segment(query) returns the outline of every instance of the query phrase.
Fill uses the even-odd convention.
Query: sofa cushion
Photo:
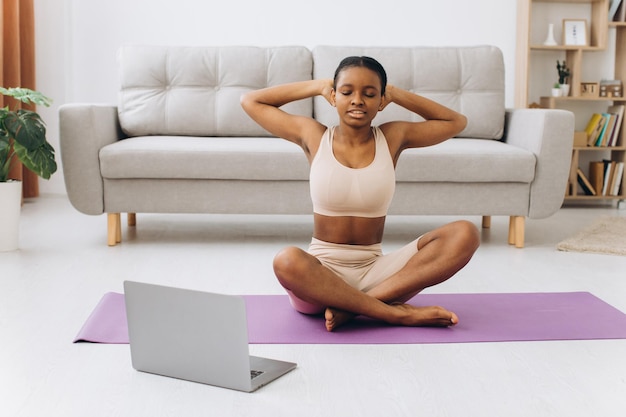
[[[513,182],[528,183],[532,182],[535,176],[536,157],[533,152],[498,141],[481,139],[463,138],[454,138],[433,146],[422,148],[404,150],[400,157],[396,169],[396,177],[398,182]]]
[[[217,136],[270,136],[267,132],[250,119],[241,108],[240,97],[244,92],[284,83],[312,79],[312,57],[309,49],[297,46],[268,48],[254,47],[179,47],[157,46],[125,46],[120,49],[119,58],[121,85],[118,107],[121,128],[128,136],[163,135]],[[302,100],[285,106],[285,110],[297,114],[312,116],[312,100]]]
[[[102,176],[108,179],[141,178],[164,179],[211,179],[293,181],[308,181],[309,165],[300,147],[288,141],[272,138],[230,138],[164,137],[139,137],[126,139],[104,147],[99,151]],[[397,182],[516,182],[529,183],[534,179],[535,157],[531,152],[496,141],[473,139],[452,139],[438,145],[425,148],[404,150],[397,165]]]
[[[467,116],[468,122],[466,129],[458,137],[475,138],[499,139],[503,136],[505,112],[504,63],[502,53],[497,47],[489,46],[463,47],[353,47],[319,46],[313,49],[314,78],[333,78],[335,70],[342,59],[348,56],[370,56],[376,59],[384,66],[388,76],[389,83],[434,100]],[[393,120],[419,121],[424,119],[394,104],[390,104],[378,116],[373,123],[378,124]],[[314,100],[314,113],[316,118],[325,125],[334,125],[338,123],[337,111],[323,98],[317,96]]]
[[[308,161],[300,147],[283,139],[260,137],[256,138],[238,137],[221,138],[215,137],[188,137],[154,136],[129,138],[103,147],[100,151],[100,160],[102,176],[109,179],[132,178],[189,179],[289,180],[308,180]]]

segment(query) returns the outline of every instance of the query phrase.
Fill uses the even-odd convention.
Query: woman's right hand
[[[320,95],[324,97],[331,105],[334,105],[332,99],[332,92],[334,89],[334,81],[331,79],[320,80],[321,84],[322,83]]]

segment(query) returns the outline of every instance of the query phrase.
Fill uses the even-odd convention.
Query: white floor
[[[106,218],[81,215],[61,196],[47,196],[24,203],[19,251],[0,254],[0,416],[21,416],[325,416],[626,416],[626,340],[410,345],[252,345],[250,353],[297,362],[300,367],[252,395],[140,373],[131,369],[128,345],[71,344],[72,339],[104,293],[111,291],[122,292],[122,281],[130,279],[231,294],[277,294],[283,291],[272,276],[271,259],[278,249],[288,244],[307,245],[312,227],[308,216],[281,216],[139,215],[136,230],[123,229],[124,243],[112,248],[106,246]],[[626,257],[560,252],[555,249],[556,243],[603,215],[626,216],[626,211],[610,207],[596,208],[565,208],[549,219],[527,221],[525,249],[516,249],[506,245],[507,217],[494,217],[491,229],[482,231],[482,246],[468,266],[450,281],[428,291],[435,293],[588,291],[626,312]],[[384,245],[388,250],[454,218],[444,217],[390,217]],[[479,226],[480,217],[470,218]]]

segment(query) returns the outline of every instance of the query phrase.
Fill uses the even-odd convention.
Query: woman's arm
[[[467,121],[465,116],[451,109],[426,98],[388,84],[386,91],[384,103],[385,106],[392,102],[413,112],[423,117],[425,120],[421,122],[391,122],[381,126],[388,139],[393,139],[397,146],[397,153],[407,148],[430,146],[441,142],[458,134],[466,127]]]
[[[311,80],[280,85],[250,92],[241,96],[241,104],[246,113],[261,126],[276,136],[289,140],[307,149],[309,138],[320,138],[326,128],[310,117],[298,116],[287,113],[279,108],[287,103],[320,95],[329,100],[332,89],[332,80]]]

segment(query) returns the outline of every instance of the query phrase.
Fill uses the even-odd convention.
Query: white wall
[[[118,88],[116,52],[120,45],[127,43],[181,45],[301,45],[312,47],[319,45],[433,46],[448,45],[455,46],[489,44],[499,46],[504,54],[506,70],[506,105],[513,106],[516,18],[516,0],[385,0],[362,0],[358,2],[335,0],[318,0],[311,2],[292,0],[233,0],[216,2],[203,0],[35,0],[37,61],[37,89],[54,99],[54,107],[39,110],[48,125],[48,139],[58,151],[58,107],[64,103],[77,102],[115,103]],[[41,193],[65,194],[61,168],[50,181],[41,181]]]

